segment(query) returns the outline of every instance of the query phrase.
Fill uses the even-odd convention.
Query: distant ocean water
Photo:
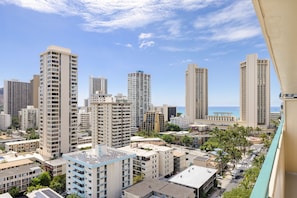
[[[208,115],[214,115],[214,112],[228,112],[232,113],[233,116],[240,117],[240,107],[238,106],[210,106],[208,109]],[[177,107],[177,112],[180,113],[185,114],[185,107],[181,106],[179,107]],[[274,106],[270,108],[271,112],[280,112],[280,107],[276,106]]]

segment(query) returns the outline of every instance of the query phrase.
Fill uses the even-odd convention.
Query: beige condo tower
[[[185,98],[186,104],[186,114],[190,120],[190,122],[194,122],[197,119],[205,119],[208,114],[208,70],[205,68],[200,68],[195,64],[189,64],[186,73],[186,100]]]
[[[77,103],[77,97],[78,93],[77,86],[77,71],[78,67],[77,62],[77,55],[72,54],[70,49],[54,46],[50,46],[45,52],[40,55],[40,98],[39,102],[40,120],[39,128],[40,132],[40,152],[44,157],[53,158],[60,157],[62,154],[72,152],[77,150],[77,116],[78,112]]]
[[[240,119],[246,126],[255,127],[260,126],[264,126],[268,127],[269,123],[270,107],[270,65],[269,60],[265,59],[258,59],[258,54],[247,55],[246,61],[240,63]]]

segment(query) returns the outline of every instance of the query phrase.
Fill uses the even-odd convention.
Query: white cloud
[[[200,48],[194,48],[188,47],[190,48],[184,48],[169,46],[163,46],[159,48],[161,49],[161,50],[173,52],[194,52],[199,51],[202,49]]]
[[[141,27],[157,22],[166,21],[175,16],[177,11],[186,10],[197,10],[208,6],[216,0],[162,0],[158,1],[148,0],[108,0],[104,1],[94,0],[23,0],[3,0],[2,4],[13,4],[20,7],[34,10],[39,12],[52,13],[64,15],[73,15],[81,17],[84,21],[82,25],[83,28],[88,31],[93,31],[106,32],[122,28],[129,29],[133,29]]]
[[[133,45],[129,43],[125,45],[126,47],[131,48],[133,47]]]
[[[248,0],[243,0],[239,1],[235,1],[230,5],[214,12],[209,13],[205,16],[201,16],[196,19],[194,26],[200,33],[199,38],[210,40],[221,41],[225,41],[229,42],[242,40],[254,37],[261,34],[260,28],[258,27],[253,7],[252,6],[252,2]]]
[[[141,42],[139,46],[139,48],[143,48],[152,47],[156,44],[155,43],[154,41],[145,41],[145,40]]]
[[[142,39],[147,39],[152,37],[152,33],[142,33],[137,37],[141,40]]]

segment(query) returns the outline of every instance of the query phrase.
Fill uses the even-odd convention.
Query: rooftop
[[[79,151],[65,154],[63,154],[63,158],[67,160],[74,161],[87,167],[93,168],[102,166],[103,165],[111,164],[117,161],[135,157],[135,154],[128,154],[128,153],[115,148],[107,147],[104,145],[97,145],[95,149],[91,149],[83,151]]]
[[[191,197],[195,196],[194,191],[193,189],[184,186],[176,185],[178,184],[168,183],[168,182],[155,179],[146,179],[142,181],[124,190],[124,191],[140,197],[145,197],[151,193],[151,192],[155,192],[167,195],[170,197]]]
[[[169,179],[169,182],[174,182],[172,183],[180,184],[184,186],[192,187],[193,188],[198,189],[215,174],[216,174],[217,170],[217,169],[208,168],[192,165],[183,171]]]
[[[8,142],[4,144],[11,145],[23,144],[28,143],[39,142],[39,139],[33,139],[31,140],[24,140],[22,141]]]
[[[42,188],[44,189],[35,190],[32,192],[27,194],[27,197],[30,198],[62,198],[64,197],[60,195],[56,192],[50,188]]]
[[[21,160],[14,161],[8,162],[0,163],[0,170],[6,169],[8,168],[20,166],[28,164],[32,164],[33,162],[31,160],[27,159],[23,159]]]

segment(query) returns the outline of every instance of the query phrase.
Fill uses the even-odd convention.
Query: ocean
[[[238,119],[240,116],[240,107],[238,106],[210,106],[208,109],[208,115],[214,115],[214,112],[228,112],[232,113],[232,115],[237,117]],[[280,107],[276,106],[274,106],[270,108],[271,112],[280,112]],[[180,113],[185,114],[185,107],[180,107],[182,106],[178,107],[177,108],[177,112]]]

